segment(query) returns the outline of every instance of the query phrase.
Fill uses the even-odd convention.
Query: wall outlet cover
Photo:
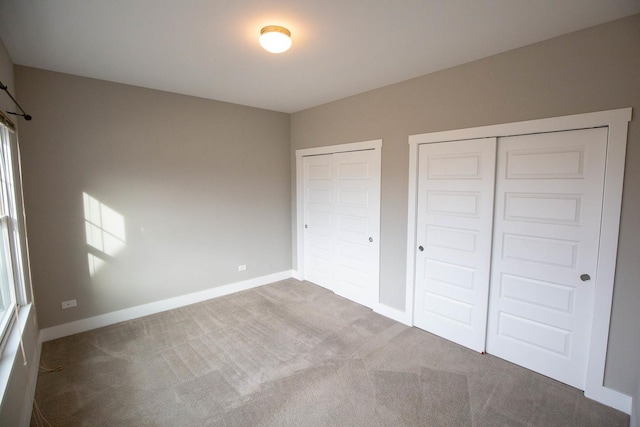
[[[69,300],[61,302],[61,305],[62,309],[66,309],[74,307],[78,306],[77,305],[77,301],[74,299],[70,300]]]

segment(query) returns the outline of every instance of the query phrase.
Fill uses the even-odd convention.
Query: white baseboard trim
[[[585,397],[606,405],[630,415],[632,412],[632,405],[633,401],[632,397],[620,392],[603,386],[591,390],[587,393],[585,390]]]
[[[300,281],[302,281],[303,280],[302,275],[299,270],[292,270],[292,277]]]
[[[281,272],[263,276],[184,295],[112,312],[43,329],[40,332],[40,341],[44,342],[129,320],[181,307],[223,296],[261,286],[293,277],[293,271],[289,270]]]
[[[411,316],[407,313],[380,303],[373,307],[373,311],[384,316],[396,321],[404,324],[408,326],[413,326]]]

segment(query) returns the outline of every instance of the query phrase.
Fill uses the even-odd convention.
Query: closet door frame
[[[597,268],[598,274],[594,284],[594,306],[585,385],[585,396],[592,399],[627,413],[631,413],[632,401],[631,397],[604,386],[604,378],[614,284],[626,151],[628,126],[632,113],[631,107],[622,109],[534,120],[423,134],[409,136],[410,153],[408,207],[406,292],[405,311],[412,324],[414,306],[417,217],[418,165],[418,147],[422,144],[492,137],[500,137],[601,127],[608,127],[608,132],[603,207]]]
[[[373,151],[375,156],[374,161],[381,167],[381,157],[382,139],[367,141],[295,150],[296,164],[296,176],[295,180],[296,186],[296,215],[294,227],[295,233],[295,248],[293,255],[292,265],[294,266],[293,277],[302,281],[305,277],[305,268],[304,264],[305,256],[304,250],[305,246],[304,237],[304,178],[303,157],[308,156],[321,155],[360,151]],[[378,220],[377,228],[374,233],[378,243],[377,261],[378,269],[378,282],[376,292],[374,305],[379,304],[379,266],[380,255],[380,220]],[[381,187],[380,183],[381,175],[379,174],[378,188],[380,192]],[[379,196],[378,213],[380,210],[381,201]],[[369,308],[378,309],[375,306]]]

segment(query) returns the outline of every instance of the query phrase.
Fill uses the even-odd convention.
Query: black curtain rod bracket
[[[0,90],[2,90],[6,92],[16,106],[20,109],[21,113],[6,111],[8,115],[9,114],[22,117],[29,122],[32,118],[32,116],[28,115],[8,90],[8,87],[5,85],[0,81]]]

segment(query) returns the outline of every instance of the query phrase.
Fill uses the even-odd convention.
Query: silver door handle
[[[370,241],[368,242],[373,242],[373,238],[371,237],[370,236],[368,240]]]
[[[591,278],[589,274],[582,274],[580,277],[581,280],[583,281],[587,281],[591,280]]]

